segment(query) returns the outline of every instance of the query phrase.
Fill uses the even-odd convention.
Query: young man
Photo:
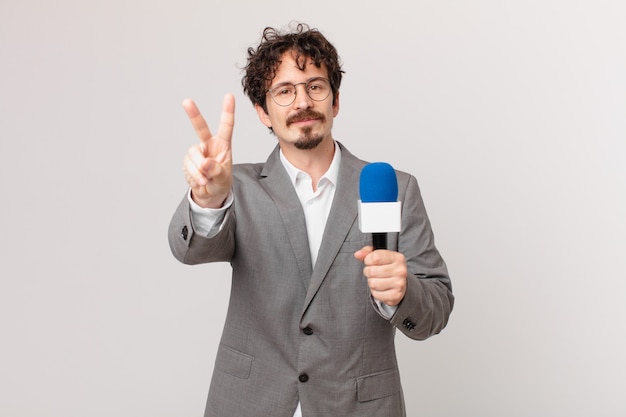
[[[265,163],[232,165],[231,140],[234,123],[234,97],[226,95],[217,135],[212,133],[194,103],[188,99],[182,103],[201,142],[191,147],[184,159],[184,172],[190,188],[169,224],[169,243],[176,258],[185,263],[230,262],[233,270],[230,304],[216,360],[205,417],[293,417],[397,417],[406,415],[394,343],[395,328],[413,339],[422,340],[440,332],[446,326],[454,301],[446,265],[435,246],[433,235],[415,177],[396,171],[402,211],[402,232],[390,235],[388,249],[372,249],[372,235],[359,232],[357,208],[360,170],[366,165],[332,137],[333,121],[339,111],[339,88],[343,72],[335,49],[320,32],[301,24],[287,34],[266,27],[257,49],[250,49],[242,87],[255,106],[260,121],[274,133],[279,142]]]

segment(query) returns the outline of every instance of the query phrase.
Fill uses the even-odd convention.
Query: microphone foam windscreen
[[[364,166],[361,172],[359,188],[361,201],[365,203],[384,202],[396,202],[398,195],[398,187],[396,174],[392,166],[384,162],[375,162]]]

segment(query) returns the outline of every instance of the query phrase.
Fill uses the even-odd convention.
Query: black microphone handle
[[[373,246],[374,250],[379,249],[387,249],[387,233],[373,233],[372,236]]]

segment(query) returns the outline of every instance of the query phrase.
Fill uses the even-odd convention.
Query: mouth
[[[304,126],[308,126],[313,124],[319,119],[304,119],[302,120],[294,121],[289,124],[289,125]]]

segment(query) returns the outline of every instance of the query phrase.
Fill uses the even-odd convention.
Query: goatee
[[[316,135],[312,135],[312,127],[307,127],[303,129],[302,134],[293,145],[298,149],[303,150],[310,150],[315,148],[322,142],[324,137],[320,134]]]
[[[306,127],[302,129],[301,135],[294,144],[297,149],[304,150],[308,150],[316,148],[323,140],[324,136],[320,134],[314,135],[313,136],[311,127]],[[318,120],[324,123],[325,119],[325,115],[312,109],[306,109],[288,118],[286,123],[289,127],[292,123],[312,119]]]

